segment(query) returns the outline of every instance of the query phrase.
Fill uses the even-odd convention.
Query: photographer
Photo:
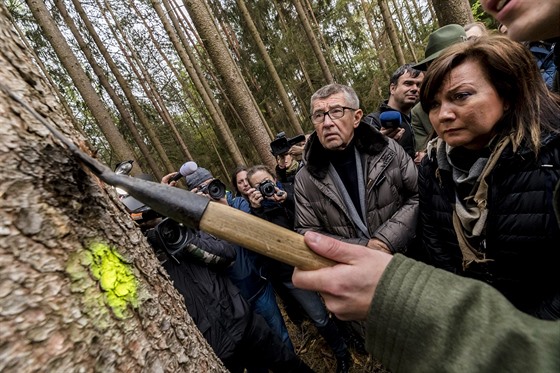
[[[286,292],[297,301],[311,320],[334,353],[337,363],[337,372],[348,372],[351,362],[350,355],[346,345],[335,323],[330,317],[318,293],[297,288],[293,284],[291,279],[294,270],[292,266],[267,258],[265,269],[274,287],[280,295]],[[248,190],[251,211],[254,215],[280,226],[292,230],[294,226],[294,203],[293,196],[282,189],[282,184],[277,182],[273,176],[273,172],[267,167],[263,165],[258,165],[250,168],[247,172],[247,177],[252,188]]]
[[[299,135],[292,138],[286,138],[285,133],[281,132],[276,135],[276,139],[270,143],[271,152],[275,157],[277,164],[276,169],[275,169],[278,180],[282,183],[284,190],[287,190],[290,195],[293,195],[293,185],[296,174],[303,165],[301,158],[306,139],[304,135]]]
[[[169,259],[162,263],[178,291],[183,295],[188,311],[198,328],[229,371],[234,372],[242,372],[249,367],[266,367],[276,372],[310,372],[310,368],[298,358],[294,351],[286,346],[277,334],[271,330],[262,317],[252,312],[249,305],[228,277],[227,269],[236,259],[236,249],[234,245],[214,237],[204,232],[185,228],[167,218],[147,235],[154,248],[167,252]],[[194,173],[186,177],[187,188],[192,191],[204,194],[213,178],[209,171],[199,167]],[[175,172],[161,179],[166,185]],[[213,190],[206,194],[210,197]],[[219,200],[223,197],[212,199]]]

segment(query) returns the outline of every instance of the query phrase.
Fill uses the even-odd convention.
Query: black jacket
[[[410,157],[415,158],[415,144],[414,137],[411,125],[411,114],[408,115],[401,113],[402,122],[400,127],[405,129],[404,135],[402,137],[398,142],[405,150]],[[387,111],[399,111],[387,105],[387,100],[379,106],[379,110],[377,112],[373,112],[369,114],[362,120],[372,126],[378,130],[382,129],[381,128],[380,114]]]
[[[438,169],[434,154],[425,157],[420,168],[419,180],[420,216],[418,233],[424,252],[419,255],[433,265],[455,273],[481,280],[492,285],[500,291],[518,308],[541,318],[550,319],[560,318],[560,231],[553,207],[553,191],[560,178],[560,135],[550,135],[543,138],[543,144],[538,158],[524,146],[514,154],[511,146],[504,151],[489,177],[488,210],[485,239],[486,247],[486,257],[494,261],[481,264],[473,263],[464,272],[462,268],[462,257],[452,222],[452,207],[455,200],[455,187],[450,173]]]
[[[220,359],[225,359],[231,357],[244,337],[245,330],[251,321],[252,315],[248,304],[241,295],[239,289],[233,285],[225,269],[212,268],[187,256],[178,256],[179,263],[173,260],[167,260],[163,265],[178,291],[183,295],[188,312],[203,335]],[[236,253],[235,247],[226,241],[220,240],[199,230],[190,243],[206,251],[224,258],[229,258],[233,263]]]

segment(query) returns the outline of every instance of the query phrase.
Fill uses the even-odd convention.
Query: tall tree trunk
[[[386,28],[388,36],[390,40],[397,63],[400,66],[406,63],[399,40],[394,22],[393,21],[386,0],[377,0],[381,11],[382,18]]]
[[[26,1],[34,17],[44,32],[46,37],[49,41],[63,65],[69,74],[85,102],[96,120],[98,125],[119,161],[126,160],[134,160],[138,164],[135,154],[116,127],[109,112],[91,84],[86,74],[82,69],[79,62],[56,25],[43,1],[31,0]],[[139,166],[133,169],[133,174],[141,173],[143,169]]]
[[[323,74],[326,84],[334,83],[334,79],[331,73],[327,63],[321,50],[319,43],[316,38],[310,23],[303,7],[300,0],[292,0],[299,18],[305,31],[308,40],[311,45],[311,48],[316,57]]]
[[[97,76],[99,81],[106,91],[120,114],[123,122],[129,130],[136,144],[140,150],[153,174],[159,181],[163,176],[163,174],[151,155],[149,150],[138,130],[128,110],[109,82],[105,71],[98,65],[92,52],[87,44],[83,39],[74,22],[69,15],[63,0],[55,0],[55,4],[67,26],[68,26],[80,48]],[[142,168],[143,162],[140,166]]]
[[[302,73],[308,86],[310,91],[314,92],[317,89],[313,85],[311,79],[303,62],[300,56],[296,52],[296,57]],[[273,0],[274,5],[279,18],[279,22],[281,26],[284,33],[288,33],[288,26],[285,17],[283,13],[283,9],[278,4],[277,0]]]
[[[106,9],[112,17],[116,29],[122,37],[122,40],[116,36],[116,40],[123,51],[128,61],[130,61],[130,66],[134,71],[139,82],[152,103],[153,106],[160,116],[163,122],[167,125],[170,130],[172,135],[182,154],[188,161],[193,159],[187,146],[180,134],[171,115],[166,106],[153,81],[152,75],[147,71],[142,61],[133,45],[129,42],[127,34],[120,25],[121,24],[112,9],[109,2],[105,0],[102,9]]]
[[[194,55],[175,14],[172,10],[168,1],[164,0],[163,3],[167,11],[165,13],[158,0],[152,0],[151,3],[169,36],[179,56],[203,102],[207,111],[212,119],[215,131],[222,141],[232,158],[235,164],[245,164],[245,161],[236,143],[218,104],[212,96],[212,92],[199,65],[197,63]],[[173,27],[169,22],[171,20]]]
[[[0,118],[0,148],[2,191],[0,202],[0,276],[2,280],[0,295],[0,328],[2,336],[1,372],[227,372],[186,313],[183,299],[174,289],[139,230],[134,227],[112,191],[105,189],[89,173],[82,170],[79,164],[14,97],[19,97],[51,124],[79,144],[83,141],[66,120],[48,84],[23,48],[23,43],[13,39],[16,34],[11,28],[5,7],[0,5],[0,107],[3,114]],[[110,290],[106,268],[97,266],[98,259],[111,260],[111,269],[118,269],[119,291]]]
[[[230,95],[236,109],[241,116],[248,130],[248,134],[252,141],[263,163],[271,167],[275,167],[276,163],[274,158],[270,152],[270,138],[267,133],[258,108],[254,103],[253,99],[239,70],[233,61],[229,53],[205,4],[199,0],[182,0],[193,22],[216,69],[220,74],[226,89]]]
[[[364,14],[365,19],[367,23],[369,31],[371,36],[370,41],[372,42],[376,52],[377,56],[376,60],[379,64],[379,66],[383,72],[387,72],[387,64],[385,60],[382,56],[377,53],[380,49],[379,38],[378,34],[371,20],[374,19],[374,14],[371,3],[368,3],[364,0],[360,0]]]
[[[440,27],[450,24],[456,24],[463,25],[474,22],[474,17],[468,0],[432,0],[435,11],[436,12]]]
[[[287,115],[287,119],[295,134],[303,134],[303,130],[293,108],[290,100],[282,82],[263,42],[247,8],[245,5],[245,0],[236,0],[242,16],[249,30],[249,31],[255,42],[260,55],[264,62],[268,72],[273,81],[285,111]]]
[[[401,32],[410,51],[412,55],[414,61],[418,61],[414,48],[411,42],[407,31],[409,28],[408,26],[403,19],[402,14],[399,8],[399,4],[394,0],[392,0],[394,9],[398,19],[401,26]]]
[[[171,162],[153,127],[133,93],[128,83],[97,33],[81,5],[80,0],[72,0],[74,6],[78,14],[82,20],[90,36],[99,50],[125,96],[135,116],[144,129],[149,140],[158,155],[162,161],[165,170],[170,173],[176,171],[176,167]],[[159,175],[162,171],[154,172],[154,175]]]

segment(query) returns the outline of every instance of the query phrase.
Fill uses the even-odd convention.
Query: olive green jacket
[[[560,321],[547,321],[534,318],[515,309],[497,290],[481,282],[457,276],[397,254],[387,268],[377,288],[367,320],[367,350],[393,372],[560,372]]]

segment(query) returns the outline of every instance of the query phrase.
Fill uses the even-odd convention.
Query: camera
[[[215,179],[200,189],[198,191],[208,195],[214,200],[218,200],[224,197],[226,192],[226,187],[224,183],[217,179]]]
[[[199,234],[196,230],[185,226],[169,218],[165,218],[154,228],[147,231],[145,234],[148,241],[155,250],[159,260],[163,264],[169,257],[178,263],[182,260],[184,261],[195,262],[207,266],[211,266],[217,269],[222,269],[227,267],[231,264],[231,260],[218,254],[208,250],[208,244],[204,245],[204,240],[201,240]]]
[[[146,237],[148,241],[153,247],[162,251],[178,262],[177,256],[180,256],[189,243],[195,235],[195,231],[182,225],[169,218],[165,218],[154,228],[146,231]]]
[[[276,135],[276,139],[270,143],[272,155],[276,156],[287,153],[293,145],[297,144],[301,142],[305,141],[305,135],[299,135],[292,138],[286,138],[285,132],[281,132]]]
[[[274,195],[282,196],[285,192],[281,191],[276,192],[275,189],[276,186],[274,182],[270,180],[267,180],[259,184],[258,189],[263,196],[264,197],[271,197]]]

